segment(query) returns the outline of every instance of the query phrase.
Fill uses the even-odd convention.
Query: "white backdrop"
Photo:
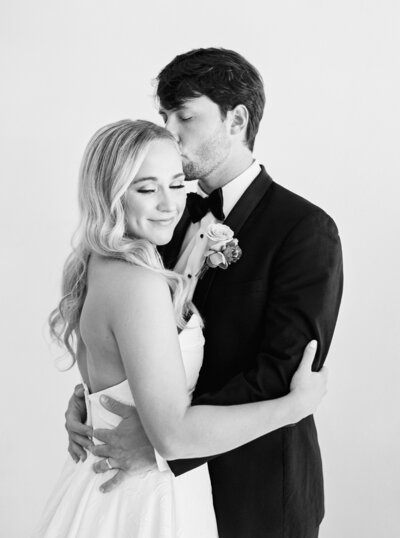
[[[152,99],[152,79],[176,54],[202,46],[221,46],[239,51],[260,69],[266,84],[267,106],[255,153],[276,181],[312,200],[333,216],[341,230],[345,264],[345,291],[338,325],[329,357],[331,389],[317,417],[325,470],[327,512],[320,538],[394,538],[400,535],[398,508],[400,500],[398,390],[399,371],[399,291],[398,218],[400,168],[399,135],[400,8],[396,0],[361,0],[328,2],[321,0],[250,1],[156,1],[50,0],[3,0],[1,11],[1,109],[0,210],[2,238],[1,291],[2,364],[0,468],[0,535],[15,538],[28,536],[66,456],[66,436],[63,428],[65,405],[78,376],[76,371],[59,374],[52,364],[56,355],[45,342],[46,317],[58,300],[60,274],[76,219],[76,174],[84,147],[93,132],[105,123],[128,117],[159,121]]]

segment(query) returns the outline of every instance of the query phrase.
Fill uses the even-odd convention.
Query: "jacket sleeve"
[[[216,392],[202,394],[193,401],[193,405],[230,405],[276,398],[289,393],[291,379],[301,359],[306,344],[313,339],[318,340],[318,349],[313,369],[318,370],[322,367],[330,346],[338,314],[343,288],[343,272],[341,243],[335,223],[323,210],[317,210],[298,221],[287,235],[276,256],[267,301],[264,321],[265,331],[256,356],[248,359],[249,369],[232,378],[228,383]],[[170,462],[170,467],[176,475],[181,474],[213,458],[194,459]]]

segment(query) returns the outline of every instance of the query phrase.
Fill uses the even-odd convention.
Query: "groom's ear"
[[[245,105],[239,104],[234,108],[230,111],[228,113],[231,117],[230,133],[233,135],[237,135],[242,133],[245,138],[246,136],[246,131],[249,119],[249,113],[247,108]]]

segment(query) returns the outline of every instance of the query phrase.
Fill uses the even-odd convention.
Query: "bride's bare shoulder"
[[[100,285],[103,290],[120,299],[120,294],[129,295],[153,295],[163,289],[167,289],[168,285],[164,276],[148,268],[139,266],[122,260],[95,257],[92,261],[92,280],[97,282],[97,286]]]

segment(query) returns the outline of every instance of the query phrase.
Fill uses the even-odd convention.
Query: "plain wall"
[[[276,181],[323,207],[337,222],[343,242],[345,269],[345,291],[337,329],[329,356],[331,390],[316,416],[325,470],[327,512],[320,538],[394,538],[400,535],[398,508],[400,502],[398,388],[400,375],[399,360],[399,183],[400,8],[396,0],[310,1],[173,1],[147,2],[91,0],[49,1],[3,0],[0,21],[1,36],[0,207],[2,246],[1,279],[1,348],[0,535],[15,538],[29,535],[67,455],[63,415],[74,384],[80,379],[76,370],[60,374],[53,364],[58,352],[47,344],[46,317],[58,300],[61,270],[77,220],[76,193],[78,167],[85,144],[98,127],[121,118],[146,118],[160,123],[153,101],[152,79],[176,54],[202,46],[222,46],[237,50],[258,67],[266,82],[267,106],[254,153]]]

